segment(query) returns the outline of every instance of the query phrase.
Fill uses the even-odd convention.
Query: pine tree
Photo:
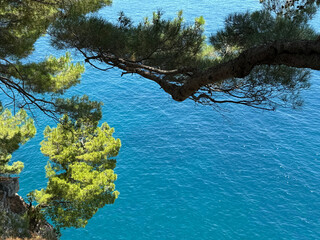
[[[61,123],[55,128],[47,127],[44,132],[45,138],[41,144],[41,150],[43,154],[49,157],[49,161],[46,167],[46,173],[49,180],[46,188],[39,191],[35,191],[31,194],[38,203],[37,208],[41,209],[45,216],[49,216],[56,227],[60,228],[71,227],[84,227],[89,219],[95,214],[97,210],[107,204],[112,204],[118,196],[119,192],[115,190],[115,186],[114,182],[118,176],[113,171],[116,162],[114,158],[118,153],[121,144],[119,139],[115,140],[112,136],[114,129],[109,127],[107,123],[103,123],[101,127],[97,127],[97,123],[79,120],[75,122],[70,121],[68,117],[64,116]]]

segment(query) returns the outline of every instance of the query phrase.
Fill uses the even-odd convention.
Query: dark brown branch
[[[218,84],[225,80],[232,78],[243,78],[249,75],[253,68],[260,65],[284,65],[299,68],[308,68],[316,70],[320,70],[320,41],[296,41],[294,42],[276,42],[252,48],[245,51],[236,58],[230,61],[211,67],[203,73],[192,78],[187,79],[183,85],[172,92],[168,89],[168,93],[172,95],[173,99],[179,101],[183,101],[189,97],[197,91],[203,86],[210,84]],[[164,89],[166,91],[165,86]]]

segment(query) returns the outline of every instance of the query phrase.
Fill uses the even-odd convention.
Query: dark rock
[[[0,191],[2,191],[6,193],[8,197],[12,197],[18,192],[19,188],[19,178],[5,178],[1,177],[0,180]]]
[[[8,178],[0,177],[0,240],[5,239],[9,237],[20,237],[24,239],[24,237],[36,236],[40,239],[57,240],[58,236],[54,229],[45,219],[39,218],[34,218],[32,214],[30,215],[35,208],[28,206],[23,199],[16,193],[19,189],[19,178]]]
[[[9,207],[12,213],[20,214],[20,215],[26,212],[27,210],[27,205],[23,199],[23,198],[21,197],[17,194],[16,194],[12,197],[8,197]]]

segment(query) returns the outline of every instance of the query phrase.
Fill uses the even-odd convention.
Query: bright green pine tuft
[[[49,216],[53,222],[58,228],[73,227],[84,227],[89,219],[95,214],[97,210],[107,204],[113,203],[120,192],[116,191],[114,181],[118,178],[113,170],[117,161],[113,158],[118,154],[121,145],[120,140],[112,137],[114,129],[109,127],[107,123],[103,123],[101,127],[96,127],[92,125],[84,123],[80,126],[74,123],[65,115],[61,123],[55,128],[47,127],[44,132],[45,139],[41,144],[41,150],[43,154],[49,157],[49,161],[46,167],[47,177],[49,180],[46,188],[32,193],[33,197],[39,204],[38,206],[46,216]]]
[[[24,144],[31,138],[35,136],[36,130],[32,119],[28,118],[27,114],[24,110],[20,110],[16,115],[12,115],[11,111],[7,109],[1,112],[0,119],[0,174],[18,174],[23,170],[24,164],[19,161],[15,162],[11,165],[8,164],[12,156],[11,155],[14,151],[18,149],[20,145]]]
[[[17,79],[21,79],[25,83],[26,89],[36,93],[56,93],[63,94],[65,90],[79,83],[81,75],[84,71],[84,67],[83,64],[77,63],[75,64],[71,63],[71,58],[69,53],[65,54],[67,55],[59,58],[56,58],[52,56],[41,62],[35,63],[31,63],[27,64],[17,63],[17,65],[9,67],[8,72],[13,77]]]

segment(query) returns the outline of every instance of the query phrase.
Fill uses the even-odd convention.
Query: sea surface
[[[274,112],[255,110],[248,107],[235,105],[224,105],[222,111],[215,111],[211,107],[198,105],[188,100],[181,103],[173,101],[156,83],[137,76],[129,76],[121,77],[120,71],[114,69],[104,73],[86,65],[86,72],[83,76],[81,84],[71,89],[67,95],[86,94],[93,99],[103,101],[103,120],[116,129],[115,137],[121,139],[122,143],[115,171],[118,175],[116,187],[120,194],[115,203],[99,210],[84,229],[67,229],[62,232],[62,240],[82,239],[109,240],[124,239],[191,239],[279,239],[298,240],[320,239],[320,72],[312,72],[311,88],[302,92],[305,103],[303,107],[297,110],[281,108]],[[179,10],[183,9],[186,22],[192,23],[195,17],[204,16],[207,37],[222,27],[225,18],[229,13],[251,11],[261,8],[258,0],[230,1],[206,0],[164,0],[160,1],[134,0],[114,0],[113,6],[102,9],[98,14],[111,21],[115,22],[121,10],[138,22],[146,16],[152,16],[152,12],[161,9],[165,12],[164,17],[173,18]],[[44,187],[46,183],[44,167],[48,159],[41,154],[39,144],[43,137],[42,131],[47,124],[55,126],[53,121],[40,114],[37,118],[38,135],[14,154],[13,159],[25,161],[25,168],[20,177],[21,186],[20,195],[25,196],[30,191]],[[58,55],[64,54],[49,47],[49,37],[44,37],[37,41],[32,59],[39,60],[51,54]],[[312,22],[315,27],[320,25],[320,15]],[[81,56],[73,55],[75,61],[81,61]]]

